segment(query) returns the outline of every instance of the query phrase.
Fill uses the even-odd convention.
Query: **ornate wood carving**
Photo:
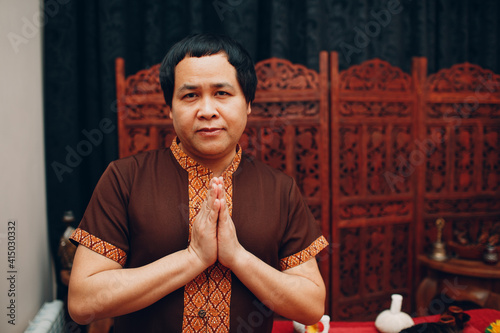
[[[494,94],[498,95],[500,92],[500,77],[489,70],[484,69],[476,65],[472,64],[466,62],[466,63],[454,65],[451,68],[442,70],[435,74],[430,76],[427,82],[427,91],[434,93],[465,93]]]
[[[257,88],[260,91],[295,90],[320,89],[320,80],[318,73],[301,65],[293,64],[289,60],[272,58],[259,62],[256,66],[256,73],[259,80]]]
[[[138,72],[134,75],[129,76],[126,80],[125,87],[125,96],[136,95],[141,95],[162,94],[159,79],[159,72],[160,64],[157,64],[149,68],[142,70]]]
[[[484,139],[482,146],[482,169],[483,171],[481,177],[481,190],[485,192],[497,192],[500,188],[500,177],[499,173],[500,167],[500,126],[489,126],[484,126],[482,135]]]
[[[313,198],[320,200],[322,195],[321,188],[321,182],[320,165],[321,161],[320,156],[322,153],[320,150],[320,142],[319,130],[317,126],[313,126],[307,127],[298,125],[295,132],[297,145],[296,146],[295,161],[297,173],[295,178],[299,187],[307,198]]]
[[[339,140],[340,138],[339,147],[338,159],[339,167],[339,190],[342,195],[347,196],[353,196],[360,193],[361,167],[360,163],[361,151],[361,131],[360,127],[352,126],[344,126],[339,129]]]
[[[319,115],[320,107],[318,102],[295,102],[277,103],[272,102],[268,103],[257,103],[252,106],[252,117],[275,118],[300,117],[316,116]]]
[[[344,278],[340,279],[339,290],[343,298],[355,297],[359,292],[359,282],[361,278],[360,267],[359,263],[360,263],[361,248],[360,229],[358,228],[345,228],[340,230],[341,236],[341,243],[339,257],[339,273]]]
[[[343,92],[351,91],[376,93],[380,92],[384,93],[388,92],[409,93],[413,90],[411,77],[400,69],[393,66],[386,62],[379,59],[374,59],[352,67],[340,74],[340,90]]]
[[[445,140],[447,131],[445,127],[441,126],[429,126],[426,131],[427,138],[437,138],[436,140],[432,139],[428,141],[428,158],[426,162],[426,167],[428,171],[425,175],[426,186],[424,191],[428,192],[439,193],[445,189],[446,183],[446,174],[448,162],[446,151],[447,153],[448,140]]]
[[[411,217],[412,208],[412,202],[397,200],[395,201],[370,202],[362,203],[341,205],[341,209],[339,215],[345,225],[348,220],[362,219],[385,218],[390,217],[394,218],[407,217]]]
[[[341,116],[346,117],[360,116],[369,117],[400,117],[402,118],[411,116],[412,108],[412,104],[405,102],[382,102],[374,101],[370,102],[360,101],[345,101],[340,106],[340,112]]]
[[[482,211],[486,211],[490,214],[499,214],[499,208],[493,195],[498,188],[498,169],[499,161],[498,148],[499,144],[500,76],[473,64],[463,63],[441,71],[430,76],[425,83],[423,98],[426,110],[421,138],[432,142],[433,148],[425,164],[426,168],[425,209],[428,214],[451,214],[463,212],[478,214]],[[435,193],[440,193],[439,200],[430,196]]]
[[[443,217],[446,222],[442,237],[446,243],[450,242],[474,245],[484,233],[488,232],[494,223],[500,221],[500,206],[498,198],[499,146],[498,134],[500,129],[500,76],[473,64],[463,63],[440,71],[420,81],[421,101],[424,111],[420,120],[419,140],[427,142],[429,154],[425,155],[425,162],[421,171],[422,187],[418,190],[417,207],[422,213],[417,225],[416,233],[424,236],[416,239],[416,252],[421,255],[432,250],[432,243],[436,241],[436,218]],[[453,254],[449,247],[448,253]]]
[[[392,293],[412,294],[411,256],[413,252],[410,248],[415,208],[412,198],[415,194],[413,156],[415,149],[417,106],[416,91],[413,77],[382,60],[374,59],[338,72],[338,54],[331,53],[331,95],[332,191],[332,240],[340,245],[340,251],[332,253],[332,315],[335,320],[373,320],[384,308],[376,308],[382,304],[386,304]]]
[[[405,312],[411,312],[414,288],[420,276],[420,268],[415,265],[415,255],[428,252],[436,238],[435,219],[442,216],[447,220],[442,238],[458,242],[461,237],[470,241],[477,239],[500,221],[500,87],[500,75],[468,63],[456,65],[427,77],[425,58],[414,58],[410,75],[382,60],[374,59],[338,72],[338,54],[331,52],[329,63],[330,81],[327,81],[327,54],[321,53],[319,72],[281,59],[271,58],[256,64],[259,83],[248,125],[240,141],[245,152],[293,176],[332,246],[317,258],[328,289],[328,312],[334,320],[371,320],[390,305],[390,295],[395,292],[405,295]],[[125,79],[122,60],[117,60],[120,156],[124,156],[145,150],[168,146],[175,135],[158,82],[158,64]]]
[[[150,149],[150,133],[149,128],[131,128],[127,130],[128,138],[128,143],[127,150],[133,154],[148,150]]]
[[[411,255],[412,252],[407,243],[410,238],[410,225],[405,223],[405,224],[393,225],[393,238],[391,244],[391,249],[390,254],[391,260],[394,264],[390,267],[390,287],[396,290],[405,288],[407,281],[407,275],[411,273],[411,268],[408,259]]]

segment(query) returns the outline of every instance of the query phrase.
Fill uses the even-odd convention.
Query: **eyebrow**
[[[193,84],[186,83],[179,87],[178,92],[180,92],[188,90],[195,90],[199,88],[201,86]],[[216,83],[210,84],[211,89],[212,88],[229,88],[234,89],[233,85],[227,82],[218,82],[220,83]]]

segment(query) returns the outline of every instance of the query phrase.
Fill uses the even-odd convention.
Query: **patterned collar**
[[[212,173],[209,169],[204,166],[200,164],[190,157],[179,147],[178,143],[178,139],[179,138],[175,137],[172,142],[170,148],[174,156],[183,169],[189,172],[191,170],[196,169],[200,173]],[[236,154],[233,159],[231,164],[225,169],[222,175],[225,177],[225,175],[232,175],[237,169],[241,161],[242,149],[238,143],[236,149]]]

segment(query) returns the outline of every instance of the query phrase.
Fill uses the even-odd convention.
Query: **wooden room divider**
[[[377,314],[390,306],[391,294],[398,293],[404,296],[403,311],[415,313],[415,289],[422,277],[417,255],[428,252],[436,238],[435,219],[442,217],[446,222],[443,237],[448,243],[465,239],[474,242],[500,224],[500,76],[474,65],[460,64],[428,76],[426,58],[413,58],[411,74],[376,58],[339,72],[337,52],[321,52],[319,72],[283,59],[271,58],[255,64],[259,82],[247,128],[240,143],[246,152],[295,178],[307,202],[331,245],[317,257],[328,291],[327,312],[335,320],[374,320]],[[125,78],[124,61],[120,58],[116,60],[119,150],[121,158],[141,151],[170,146],[174,133],[158,80],[159,64]]]
[[[332,241],[336,248],[332,255],[332,280],[331,284],[332,315],[335,320],[373,320],[381,310],[389,308],[392,293],[403,294],[405,311],[411,310],[413,274],[413,241],[414,237],[416,185],[414,181],[415,176],[406,171],[406,164],[414,147],[417,131],[416,122],[418,109],[416,88],[413,77],[384,61],[376,59],[353,66],[342,72],[338,71],[338,53],[331,53],[331,115],[332,229]],[[407,174],[403,180],[398,174],[401,165]]]
[[[422,214],[417,230],[418,234],[426,236],[418,238],[417,253],[428,252],[436,237],[435,219],[442,216],[446,221],[443,235],[444,239],[458,243],[477,243],[479,238],[489,233],[496,223],[500,234],[500,76],[473,64],[463,63],[440,71],[428,77],[422,88],[422,111],[419,116],[419,138],[422,154],[420,173],[418,205]]]

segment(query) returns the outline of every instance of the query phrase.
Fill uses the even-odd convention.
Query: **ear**
[[[251,113],[251,102],[249,102],[247,106],[247,115],[250,115]]]
[[[170,119],[173,119],[172,111],[172,107],[170,106],[169,108],[167,105],[168,110],[168,114]]]

